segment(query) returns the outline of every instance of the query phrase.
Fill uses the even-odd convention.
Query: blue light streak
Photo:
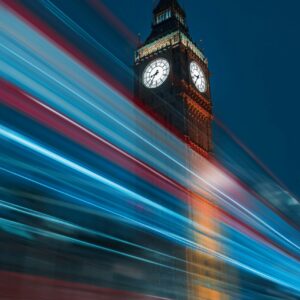
[[[228,178],[229,187],[206,175],[204,170],[211,169],[218,175],[227,176],[200,156],[196,159],[199,165],[188,165],[188,157],[195,154],[180,141],[158,125],[132,105],[126,99],[79,63],[72,60],[67,54],[56,47],[6,10],[1,10],[0,17],[3,21],[6,34],[0,32],[1,60],[0,75],[53,108],[53,112],[70,118],[74,125],[84,128],[99,138],[105,138],[123,153],[128,153],[195,193],[209,195],[209,199],[217,203],[228,212],[242,220],[282,247],[299,255],[299,233],[281,219],[247,191]],[[76,172],[84,177],[97,181],[106,188],[114,189],[119,195],[130,198],[154,210],[157,216],[162,213],[160,221],[167,220],[172,224],[179,225],[196,234],[205,235],[221,243],[230,256],[199,245],[187,236],[183,236],[175,230],[165,230],[157,224],[156,226],[116,210],[110,209],[100,203],[95,203],[78,195],[67,193],[39,180],[34,180],[13,171],[1,168],[2,170],[31,181],[78,201],[118,217],[124,221],[155,233],[173,242],[207,254],[285,286],[300,291],[299,262],[286,255],[267,246],[263,243],[246,236],[224,224],[221,225],[232,233],[232,237],[242,242],[240,246],[235,240],[227,239],[177,213],[134,191],[105,177],[83,165],[58,154],[57,150],[50,150],[19,133],[1,125],[0,134],[5,138],[34,152],[37,156],[50,160]],[[96,47],[102,47],[97,42],[80,30],[80,34]],[[79,28],[69,18],[64,21],[73,31]],[[55,14],[62,19],[66,17],[56,10]],[[23,207],[23,213],[35,213]],[[272,266],[273,261],[279,265]],[[243,203],[241,199],[248,199]],[[21,209],[15,206],[10,208]],[[52,3],[43,1],[48,5]]]

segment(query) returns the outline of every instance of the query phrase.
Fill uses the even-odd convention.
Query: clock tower
[[[186,16],[184,11],[177,0],[160,0],[154,8],[151,33],[144,43],[135,52],[135,95],[137,103],[164,125],[175,133],[193,150],[187,152],[186,163],[196,168],[199,164],[199,155],[207,157],[212,153],[212,133],[211,124],[213,119],[208,62],[203,53],[192,40],[186,21]],[[202,299],[213,300],[230,299],[221,290],[222,283],[223,265],[214,258],[204,253],[188,249],[180,257],[186,260],[187,276],[187,299]],[[216,222],[218,212],[206,199],[188,194],[186,201],[189,206],[189,213],[188,217],[201,226],[215,232],[220,230]],[[216,241],[196,232],[191,238],[197,243],[214,251],[220,251],[220,247]]]
[[[154,116],[170,129],[176,133],[197,152],[207,157],[212,151],[211,129],[212,113],[212,108],[209,78],[208,62],[203,53],[191,39],[186,21],[186,16],[184,11],[177,0],[160,0],[153,11],[153,15],[152,30],[145,43],[138,48],[135,55],[135,73],[136,77],[135,88],[135,94],[136,98],[150,114]]]

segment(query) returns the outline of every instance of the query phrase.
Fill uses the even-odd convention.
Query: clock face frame
[[[204,73],[199,64],[194,61],[193,60],[190,64],[190,74],[193,82],[197,89],[202,93],[204,93],[207,89],[207,82]]]
[[[166,59],[162,58],[157,58],[148,64],[145,69],[143,73],[143,84],[148,88],[156,88],[162,85],[166,80],[167,79],[170,72],[170,65],[168,61]]]

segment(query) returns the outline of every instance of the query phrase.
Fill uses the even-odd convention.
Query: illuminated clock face
[[[170,66],[167,60],[162,58],[160,58],[151,62],[145,69],[143,75],[143,82],[146,87],[151,88],[155,88],[163,84],[167,78],[169,74],[170,70]]]
[[[194,61],[193,60],[190,64],[190,71],[191,77],[196,87],[201,93],[205,92],[207,88],[207,84],[204,73],[199,65]]]

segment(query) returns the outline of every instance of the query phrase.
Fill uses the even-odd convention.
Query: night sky
[[[253,1],[229,0],[182,0],[181,2],[187,14],[187,18],[192,38],[200,47],[204,48],[204,53],[208,57],[210,70],[212,74],[211,83],[215,115],[283,182],[287,185],[289,189],[300,198],[300,155],[299,126],[300,98],[299,94],[300,44],[300,19],[298,14],[300,10],[300,1],[296,0],[281,1],[277,0],[257,0]],[[143,40],[148,36],[150,30],[153,0],[105,0],[104,2],[135,34],[140,33]]]
[[[300,57],[300,19],[298,15],[300,8],[300,0],[281,1],[277,0],[180,0],[186,12],[191,35],[194,41],[201,47],[208,58],[211,75],[211,86],[215,115],[293,192],[300,199],[300,149],[299,132],[300,128],[298,115],[300,111],[299,81]],[[92,0],[51,0],[92,36],[127,65],[132,67],[134,47],[126,45],[126,40],[108,28],[100,14],[90,5]],[[153,4],[153,0],[101,0],[135,35],[140,34],[143,42],[150,32]],[[32,9],[42,18],[56,28],[58,32],[74,42],[78,48],[102,66],[106,64],[111,73],[119,77],[123,76],[119,68],[115,67],[98,51],[69,31],[44,9],[39,1],[23,0],[23,3]]]

